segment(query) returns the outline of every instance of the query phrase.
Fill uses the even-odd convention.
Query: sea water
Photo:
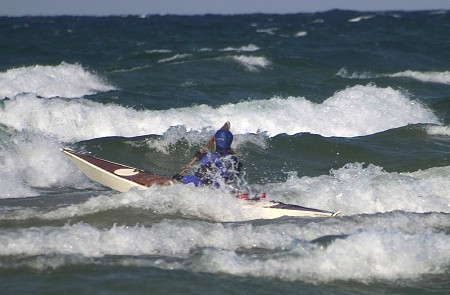
[[[450,290],[450,95],[450,18],[447,11],[365,13],[348,11],[331,11],[322,13],[277,15],[195,16],[40,17],[0,18],[0,286],[5,294],[300,294],[448,294]],[[235,136],[233,146],[244,165],[244,177],[253,193],[266,192],[267,199],[343,213],[335,218],[281,218],[265,221],[257,210],[245,207],[223,189],[198,188],[182,184],[118,193],[89,180],[59,150],[66,146],[91,155],[168,176],[178,173],[226,120]]]

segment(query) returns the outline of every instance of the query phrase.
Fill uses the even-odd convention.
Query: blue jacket
[[[236,156],[228,153],[227,151],[220,151],[209,154],[205,154],[200,160],[201,165],[195,173],[194,175],[186,175],[182,177],[181,181],[186,184],[190,183],[194,183],[195,186],[212,185],[219,188],[221,180],[222,181],[227,184],[232,184],[240,174],[242,165]]]

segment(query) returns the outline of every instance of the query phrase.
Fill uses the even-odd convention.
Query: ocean
[[[322,13],[176,16],[160,15],[90,17],[76,16],[42,17],[0,17],[0,289],[6,294],[450,294],[450,11],[382,12],[330,11]],[[283,217],[269,221],[222,189],[179,184],[120,193],[93,182],[78,170],[60,150],[64,147],[166,176],[177,174],[225,121],[230,121],[234,138],[233,147],[243,164],[243,175],[252,193],[266,192],[267,199],[343,213],[334,218]]]

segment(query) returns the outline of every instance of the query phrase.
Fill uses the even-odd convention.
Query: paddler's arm
[[[201,150],[200,150],[195,153],[193,158],[196,158],[198,162],[200,160],[201,160],[206,153],[205,151]]]
[[[172,179],[175,180],[180,181],[182,178],[182,176],[193,163],[198,161],[203,158],[203,157],[206,153],[203,148],[201,149],[195,153],[191,161],[181,172],[176,174],[172,176]]]

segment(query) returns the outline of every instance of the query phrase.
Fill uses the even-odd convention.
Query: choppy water
[[[281,15],[203,16],[46,17],[0,18],[0,287],[8,294],[30,293],[43,294],[270,294],[283,292],[290,294],[447,294],[450,290],[450,91],[450,17],[448,11],[367,13],[344,11],[332,11],[324,13]],[[90,181],[73,166],[59,150],[66,146],[97,156],[166,175],[176,174],[225,121],[230,121],[235,138],[234,147],[243,162],[247,180],[254,191],[265,191],[270,199],[344,213],[333,219],[301,218],[259,219],[258,212],[244,207],[224,191],[180,185],[118,193]]]

